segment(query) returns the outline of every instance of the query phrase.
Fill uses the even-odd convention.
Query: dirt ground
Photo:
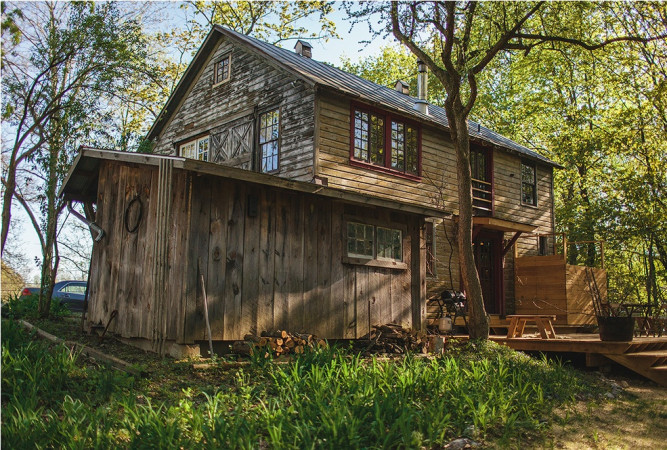
[[[558,411],[553,426],[541,434],[510,445],[523,449],[530,448],[583,449],[667,449],[667,389],[623,369],[619,366],[604,374],[597,373],[608,388],[603,398],[582,398],[572,405]],[[97,338],[81,334],[78,330],[79,322],[74,319],[67,319],[57,323],[46,321],[34,324],[63,338],[79,342],[138,365],[148,372],[148,378],[144,380],[151,395],[160,400],[174,399],[174,394],[195,386],[203,391],[212,391],[215,386],[231,382],[232,372],[225,370],[193,370],[193,363],[207,361],[162,359],[153,354],[123,344],[110,337],[101,341]],[[484,445],[494,447],[493,442]]]
[[[591,449],[667,449],[667,389],[634,375],[620,375],[613,373],[603,377],[604,383],[610,387],[603,401],[580,400],[573,406],[560,410],[552,428],[542,436],[544,442],[533,445],[528,444],[524,448]]]

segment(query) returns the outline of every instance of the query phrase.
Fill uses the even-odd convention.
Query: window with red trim
[[[385,168],[392,172],[398,172],[416,177],[420,175],[420,132],[419,127],[411,122],[384,112],[353,106],[352,141],[351,160]]]

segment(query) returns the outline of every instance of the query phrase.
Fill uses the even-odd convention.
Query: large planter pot
[[[627,342],[632,341],[634,332],[635,318],[633,317],[616,317],[598,316],[597,319],[599,327],[599,332],[601,341],[622,341]]]

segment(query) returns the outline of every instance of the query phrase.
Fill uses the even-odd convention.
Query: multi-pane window
[[[227,55],[218,61],[214,65],[214,84],[218,84],[230,79],[230,71],[231,55]]]
[[[536,172],[536,166],[532,163],[522,161],[521,166],[521,203],[529,205],[537,206]]]
[[[354,108],[352,128],[353,135],[351,156],[353,160],[371,164],[415,176],[419,176],[419,132],[417,126],[407,122],[395,119],[387,113],[373,112]]]
[[[208,136],[201,138],[190,141],[181,145],[179,149],[180,156],[187,158],[196,159],[204,161],[208,161],[209,149],[209,137]]]
[[[401,230],[378,226],[355,222],[347,222],[347,256],[356,258],[401,261],[403,260],[402,235]]]
[[[374,242],[374,226],[360,223],[349,222],[347,225],[347,254],[352,257],[373,258],[374,254],[373,246]]]
[[[397,170],[415,175],[418,175],[418,132],[415,126],[392,120],[391,123],[391,168]]]
[[[385,165],[384,138],[385,130],[384,119],[377,115],[371,113],[359,111],[355,111],[355,133],[354,156],[356,159],[379,165]]]
[[[386,228],[377,226],[377,258],[379,259],[402,260],[402,236],[400,230]]]
[[[260,171],[265,173],[277,171],[279,167],[279,150],[280,124],[279,109],[266,112],[260,115],[259,124],[260,169]]]

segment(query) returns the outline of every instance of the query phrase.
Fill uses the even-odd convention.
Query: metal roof
[[[210,41],[215,40],[224,35],[244,44],[273,60],[286,69],[315,84],[336,90],[349,96],[389,108],[409,117],[438,126],[448,128],[448,122],[445,109],[429,103],[429,115],[424,114],[414,109],[416,98],[343,71],[332,66],[298,54],[294,52],[233,31],[216,24],[207,37],[202,47],[210,51],[212,46]],[[562,167],[557,163],[473,121],[469,121],[469,132],[471,139],[506,149],[551,166]],[[149,139],[157,136],[167,120],[166,115],[173,113],[173,100],[184,94],[188,86],[179,84],[157,120],[161,125],[156,124],[149,133]],[[200,50],[182,79],[192,80],[203,64],[207,56]]]

